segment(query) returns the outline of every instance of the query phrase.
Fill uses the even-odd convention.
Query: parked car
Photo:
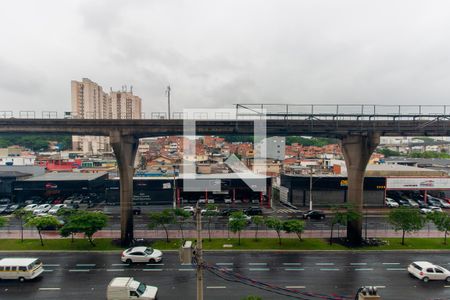
[[[450,283],[450,271],[440,266],[432,264],[432,263],[424,261],[417,261],[410,264],[407,269],[409,273],[417,278],[426,282],[430,280],[444,280]]]
[[[121,261],[129,264],[132,263],[140,262],[145,263],[153,263],[160,262],[162,259],[162,252],[159,250],[148,247],[142,246],[138,247],[129,248],[122,252],[121,259]]]
[[[393,198],[386,197],[385,202],[386,206],[391,208],[395,208],[399,207],[399,204],[392,199]]]
[[[419,213],[426,214],[434,212],[443,212],[441,208],[440,207],[430,206],[426,208],[421,208]]]
[[[32,211],[38,207],[38,205],[36,204],[29,204],[25,206],[24,209],[26,211]]]
[[[247,208],[243,210],[244,214],[251,216],[256,215],[262,215],[263,213],[261,208],[257,207],[249,207],[251,208]]]
[[[398,202],[400,206],[405,207],[411,207],[411,205],[407,200],[401,199],[397,199],[396,201]]]
[[[192,206],[185,206],[184,208],[183,206],[183,210],[184,210],[192,214],[193,216],[195,213],[195,208]]]
[[[57,204],[53,206],[48,212],[49,214],[53,214],[53,215],[58,213],[58,211],[62,208],[67,208],[67,205],[65,204]]]
[[[251,221],[251,217],[245,214],[243,216],[244,218],[247,222],[248,223],[252,222]],[[233,221],[234,220],[233,216],[230,216],[229,219],[229,221]]]
[[[404,198],[404,200],[406,200],[409,204],[411,207],[418,208],[419,206],[419,204],[415,201],[411,199],[407,198]]]
[[[11,200],[8,198],[3,198],[1,199],[0,200],[0,205],[6,205],[10,204]]]
[[[313,210],[309,210],[304,213],[303,214],[303,218],[306,219],[315,219],[320,220],[325,219],[325,214],[321,211]]]
[[[46,213],[50,210],[52,206],[49,204],[42,204],[38,206],[33,210],[33,214],[36,215],[42,213]]]
[[[445,208],[450,208],[450,204],[446,201],[442,199],[430,196],[429,198],[430,198],[434,201],[438,203],[440,203],[440,207]]]
[[[224,199],[224,203],[227,204],[231,204],[232,203],[232,199],[228,197]]]
[[[226,208],[222,210],[222,212],[221,210],[219,214],[222,216],[228,216],[230,215],[234,212],[236,212],[240,210],[236,208]]]
[[[203,215],[208,211],[209,211],[214,214],[218,215],[219,214],[219,210],[217,207],[213,209],[203,209],[201,210],[201,214]]]
[[[8,205],[6,204],[2,204],[4,205],[0,205],[0,214],[6,214],[6,209],[7,211]]]
[[[117,277],[112,279],[108,285],[107,290],[107,300],[123,300],[134,299],[149,300],[153,300],[157,299],[158,287],[150,286],[135,280],[131,277]]]
[[[15,211],[20,208],[20,205],[16,204],[12,204],[14,205],[9,205],[7,209],[5,210],[5,214],[11,214]]]

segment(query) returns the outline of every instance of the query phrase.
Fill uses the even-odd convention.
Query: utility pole
[[[312,178],[313,172],[313,168],[314,167],[310,166],[310,180],[309,197],[309,210],[310,210],[314,209],[312,207],[312,188],[313,182],[312,183],[313,176]]]
[[[197,300],[203,300],[203,266],[202,245],[202,237],[201,232],[202,228],[201,223],[201,210],[197,201],[196,210],[196,224],[197,234],[196,253],[195,253],[197,265]]]
[[[173,165],[173,209],[176,209],[177,205],[176,200],[177,199],[176,194],[177,190],[176,185],[176,165]]]
[[[167,87],[166,92],[168,100],[168,119],[171,119],[171,112],[170,103],[171,89],[170,85],[168,86]]]

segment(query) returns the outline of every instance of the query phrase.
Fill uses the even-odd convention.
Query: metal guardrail
[[[329,105],[322,104],[314,105],[278,104],[236,104],[235,108],[214,110],[208,109],[189,110],[189,112],[172,112],[170,119],[215,120],[254,120],[258,119],[327,120],[356,120],[360,121],[365,120],[427,120],[431,123],[441,120],[450,120],[450,105],[366,105],[349,104]],[[101,119],[98,113],[87,112],[81,117],[69,112],[58,113],[57,111],[19,111],[18,113],[10,110],[0,111],[0,118],[43,119]],[[140,119],[167,119],[167,112],[152,112],[141,114]],[[133,119],[129,114],[123,114],[119,116],[115,116],[115,119]],[[428,126],[428,124],[422,126]]]

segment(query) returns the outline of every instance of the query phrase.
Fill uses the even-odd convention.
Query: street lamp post
[[[309,210],[310,210],[314,209],[312,207],[312,189],[313,183],[312,179],[314,178],[312,178],[313,172],[313,168],[314,167],[310,166],[310,179],[309,196]]]
[[[173,165],[173,209],[176,209],[177,205],[176,200],[176,174],[177,166],[175,165]]]

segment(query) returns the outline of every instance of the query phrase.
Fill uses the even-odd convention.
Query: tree
[[[242,300],[262,300],[262,298],[258,296],[255,296],[252,295],[242,298]]]
[[[387,157],[397,156],[401,156],[401,153],[397,151],[392,150],[388,148],[380,148],[382,149],[378,149],[377,152],[384,155],[387,159]]]
[[[48,215],[44,215],[46,216],[37,216],[28,218],[26,222],[25,226],[31,227],[35,227],[37,230],[39,235],[41,246],[44,246],[42,235],[42,230],[44,230],[48,228],[57,228],[60,224],[60,223],[56,217]]]
[[[331,220],[331,222],[330,245],[332,245],[333,238],[333,234],[334,226],[338,224],[344,226],[346,226],[348,222],[356,221],[362,217],[354,208],[352,205],[348,204],[344,205],[342,205],[333,207],[332,209],[333,213],[333,217]]]
[[[238,243],[240,246],[240,236],[241,232],[247,225],[247,221],[243,212],[239,211],[232,213],[229,220],[229,229],[234,233],[238,233]]]
[[[80,212],[79,210],[68,208],[60,208],[62,209],[58,210],[57,215],[63,220],[64,224],[64,225],[60,230],[60,232],[61,236],[66,237],[71,236],[71,241],[73,244],[74,240],[74,234],[79,233],[78,229],[74,224],[70,222],[70,219],[76,214]]]
[[[444,232],[444,243],[446,246],[447,242],[447,235],[450,230],[450,217],[447,213],[441,212],[435,212],[429,215],[431,216],[429,217],[433,222],[438,230]]]
[[[402,231],[402,240],[401,244],[404,245],[404,238],[406,232],[412,232],[420,230],[424,226],[425,220],[417,209],[407,208],[398,208],[389,212],[388,219],[389,223],[393,226],[395,231]]]
[[[153,212],[149,214],[149,223],[148,225],[149,229],[154,229],[158,227],[159,226],[163,227],[164,230],[166,235],[166,241],[168,244],[169,240],[169,237],[167,225],[172,224],[175,222],[175,218],[173,210],[169,209],[164,209],[163,211],[159,212]]]
[[[279,244],[280,246],[282,242],[281,239],[281,232],[283,229],[283,222],[279,219],[275,217],[270,217],[265,220],[265,222],[266,226],[271,229],[275,230],[277,234],[279,242]]]
[[[218,213],[217,209],[217,205],[213,204],[208,204],[205,211],[204,212],[204,216],[207,217],[208,231],[209,242],[210,240],[211,242],[211,234],[210,227],[212,220],[215,215],[216,217]]]
[[[295,233],[298,237],[301,242],[302,238],[301,235],[305,228],[305,225],[303,221],[299,220],[288,220],[283,223],[283,225],[284,231],[287,233]]]
[[[258,241],[258,231],[260,226],[264,224],[264,218],[261,216],[253,216],[251,220],[252,220],[252,223],[256,225],[255,234],[255,241]]]
[[[5,226],[7,223],[7,218],[4,217],[0,217],[0,228]]]
[[[29,218],[33,215],[32,214],[30,211],[27,211],[22,208],[21,209],[15,210],[13,213],[14,217],[20,221],[21,233],[21,241],[22,243],[24,239],[23,235],[24,231],[24,224],[27,220]]]
[[[186,210],[179,208],[175,208],[177,209],[174,209],[175,220],[179,227],[181,235],[182,240],[184,241],[183,224],[184,223],[186,219],[187,219],[192,215],[187,211]]]
[[[95,247],[92,237],[98,231],[102,229],[106,226],[108,221],[108,217],[102,212],[81,211],[68,217],[68,222],[62,227],[60,231],[61,235],[66,235],[76,233],[83,233],[88,239],[91,245]]]

